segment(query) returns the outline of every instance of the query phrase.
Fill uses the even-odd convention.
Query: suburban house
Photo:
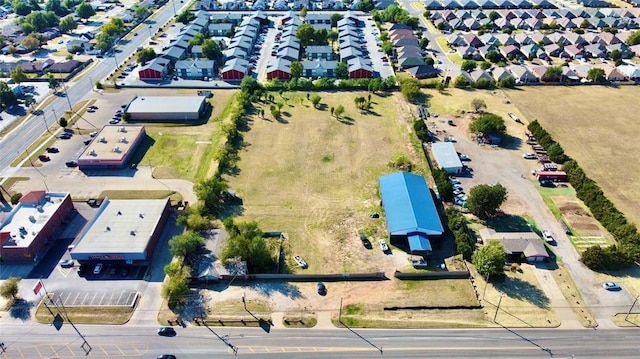
[[[267,79],[270,80],[274,79],[287,81],[291,78],[291,71],[290,69],[291,65],[291,61],[288,60],[281,57],[277,58],[273,58],[267,66],[266,71]]]
[[[238,58],[234,58],[226,62],[224,67],[221,72],[222,78],[226,80],[242,80],[249,72],[248,66],[249,64],[247,60],[242,59]]]
[[[330,46],[307,46],[306,49],[307,56],[309,60],[333,60],[333,48]]]
[[[361,57],[358,57],[347,62],[349,75],[349,78],[373,78],[373,69],[366,59]]]
[[[335,71],[339,62],[337,61],[318,60],[320,61],[302,61],[303,71],[303,77],[314,78],[321,78],[325,77],[328,78],[332,78],[336,76]]]
[[[507,262],[518,262],[524,259],[528,262],[543,262],[548,260],[549,255],[541,238],[534,232],[498,232],[489,228],[484,228],[479,230],[479,237],[485,245],[493,240],[497,240],[504,246],[507,257]]]

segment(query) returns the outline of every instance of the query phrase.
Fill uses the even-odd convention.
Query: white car
[[[102,263],[98,263],[95,267],[93,271],[93,274],[96,275],[100,274],[103,267],[103,265]]]
[[[306,269],[308,265],[307,265],[306,261],[299,256],[294,256],[294,259],[298,265],[300,267],[304,269],[305,267]]]
[[[383,252],[387,252],[389,249],[389,248],[385,241],[383,240],[379,240],[379,244],[381,249]]]
[[[535,159],[537,158],[535,154],[531,153],[525,153],[524,155],[523,153],[523,158],[526,159]]]
[[[460,185],[461,183],[458,179],[454,178],[451,178],[450,181],[451,184],[456,185]]]
[[[553,243],[554,241],[554,239],[550,232],[546,230],[543,230],[542,233],[543,238],[544,238],[547,243]]]

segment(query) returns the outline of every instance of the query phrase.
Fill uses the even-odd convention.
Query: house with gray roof
[[[188,79],[198,79],[202,80],[206,77],[213,78],[215,74],[215,61],[211,60],[202,60],[198,59],[196,60],[182,60],[176,62],[175,67],[176,75],[181,78]]]
[[[507,258],[507,262],[517,262],[521,260],[522,256],[526,258],[528,262],[544,262],[548,260],[549,255],[540,237],[534,232],[498,232],[489,228],[484,228],[479,230],[479,237],[485,245],[493,241],[498,241],[503,245]]]
[[[519,65],[513,65],[509,68],[517,84],[529,84],[538,82],[538,78],[530,71],[526,67]]]
[[[333,60],[333,48],[330,46],[307,46],[306,51],[307,56],[309,60]]]
[[[318,61],[304,61],[301,63],[303,67],[303,76],[310,78],[332,78],[336,76],[335,72],[339,61],[332,61],[320,60]]]

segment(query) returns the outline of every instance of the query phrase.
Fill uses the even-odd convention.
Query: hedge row
[[[453,187],[449,179],[449,176],[445,169],[439,168],[432,169],[432,174],[439,193],[442,200],[446,202],[453,202]]]
[[[454,236],[457,253],[462,254],[464,259],[470,261],[475,249],[475,242],[469,234],[466,218],[462,214],[460,211],[453,207],[446,208],[446,213],[448,220],[448,226]]]
[[[535,120],[528,125],[529,131],[533,134],[538,142],[547,152],[549,159],[556,163],[562,164],[566,162],[570,159],[565,153],[563,149],[551,136],[538,122],[539,121]]]
[[[389,77],[383,80],[379,78],[371,79],[349,79],[337,80],[329,78],[322,78],[315,80],[309,80],[305,78],[294,78],[288,81],[271,80],[264,85],[265,89],[272,91],[284,90],[291,91],[297,90],[310,91],[314,90],[321,91],[338,89],[349,90],[366,90],[370,92],[376,92],[391,89],[396,86],[396,81],[395,77]]]

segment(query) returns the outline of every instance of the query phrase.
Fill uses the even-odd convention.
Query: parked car
[[[458,141],[453,136],[449,136],[444,138],[444,142],[452,142],[454,143]]]
[[[302,257],[298,256],[294,256],[294,259],[298,266],[304,269],[305,267],[306,269],[308,265],[307,264]]]
[[[322,283],[324,282],[318,282],[317,285],[317,290],[318,294],[323,295],[325,295],[327,292],[326,286]]]
[[[47,162],[50,161],[50,157],[46,155],[42,154],[38,156],[39,160],[43,162]]]
[[[112,119],[109,121],[109,125],[110,124],[114,125],[119,123],[121,121],[118,119]]]
[[[89,145],[92,141],[92,139],[87,139],[83,141],[84,145]]]
[[[175,336],[176,334],[175,330],[171,327],[162,327],[157,330],[158,335],[163,336]]]
[[[97,131],[93,131],[95,132],[92,132],[88,135],[92,138],[95,137],[98,133]]]
[[[387,244],[384,240],[379,240],[379,245],[381,249],[383,252],[387,252],[389,249],[388,245]]]
[[[176,359],[176,356],[174,355],[168,354],[162,354],[164,355],[159,355],[158,354],[157,359]]]
[[[95,275],[99,275],[101,273],[103,266],[103,264],[102,263],[98,263],[95,267],[93,271],[94,276]]]
[[[74,266],[74,261],[72,260],[68,259],[66,260],[61,260],[59,263],[59,265],[63,268],[69,268]]]
[[[526,159],[535,159],[537,158],[535,154],[531,153],[525,153],[524,155],[523,153],[523,158]]]
[[[61,134],[59,138],[62,139],[69,139],[73,136],[72,134],[68,132],[65,132]]]
[[[123,277],[127,277],[129,273],[129,269],[126,267],[124,267],[121,272],[121,276]]]
[[[470,161],[470,159],[466,154],[460,153],[459,155],[459,159],[462,161]]]
[[[455,126],[455,122],[454,124],[453,120],[449,120],[447,121],[448,125],[453,126]]]
[[[414,268],[426,268],[428,265],[426,260],[422,259],[420,260],[412,260],[412,264]]]
[[[451,184],[454,185],[459,185],[462,183],[456,178],[451,178],[450,181]]]
[[[74,160],[65,162],[65,165],[68,167],[77,167],[78,165],[77,161],[72,161]]]
[[[547,243],[553,243],[554,241],[554,239],[550,232],[547,230],[542,230],[542,235],[544,239]]]
[[[453,194],[457,196],[457,195],[464,194],[464,191],[461,189],[455,189],[453,192]]]
[[[622,288],[618,283],[612,282],[607,282],[602,284],[603,288],[610,291],[617,291],[622,290]]]
[[[58,153],[59,151],[60,150],[56,147],[49,147],[45,150],[49,153]]]

